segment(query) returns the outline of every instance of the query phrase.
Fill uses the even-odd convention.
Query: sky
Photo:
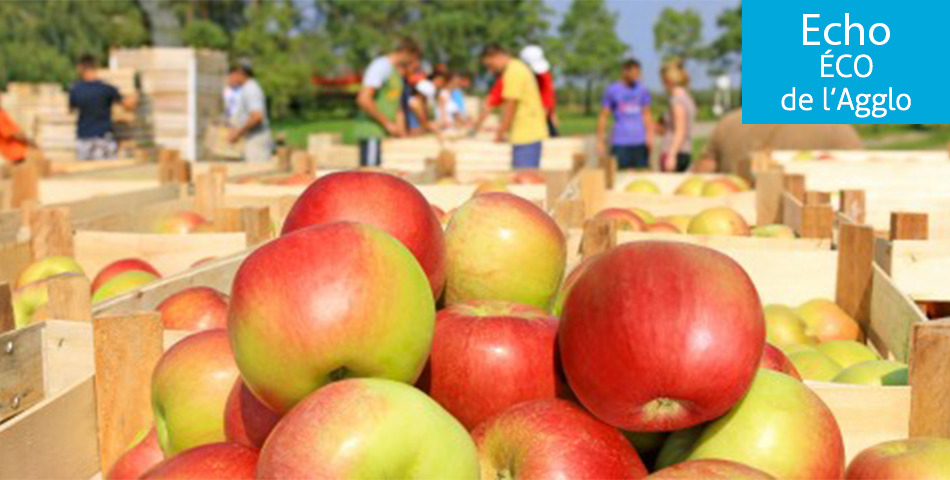
[[[642,62],[644,70],[644,83],[651,89],[660,89],[659,70],[661,58],[654,48],[653,26],[664,8],[669,7],[680,10],[692,7],[704,20],[703,31],[704,40],[708,43],[721,33],[715,22],[723,10],[737,7],[741,0],[606,0],[607,7],[620,15],[617,28],[620,38],[632,48],[632,54]],[[708,88],[712,83],[707,75],[705,65],[688,66],[693,86],[697,88]],[[571,0],[545,0],[557,13],[556,23],[570,6]]]

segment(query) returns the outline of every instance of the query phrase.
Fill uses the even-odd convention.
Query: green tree
[[[388,51],[393,45],[393,38],[408,33],[407,25],[417,16],[419,0],[388,0],[362,1],[316,0],[315,5],[323,21],[323,27],[332,43],[333,48],[343,53],[344,63],[360,70],[375,57]]]
[[[663,10],[654,27],[655,48],[662,53],[664,59],[678,58],[685,63],[688,59],[703,58],[707,55],[702,43],[702,20],[698,13],[690,8],[680,11],[668,7]]]
[[[295,111],[299,113],[300,104],[313,95],[311,76],[316,68],[326,68],[333,63],[333,53],[328,47],[329,42],[319,34],[299,31],[300,14],[291,0],[276,0],[252,4],[246,11],[247,25],[233,35],[232,58],[249,60],[264,90],[268,96],[272,115],[279,118]]]
[[[44,82],[67,82],[74,78],[72,66],[81,55],[88,53],[95,55],[101,60],[107,58],[109,49],[113,47],[132,47],[146,44],[149,40],[149,32],[145,18],[137,3],[131,0],[106,0],[90,2],[67,2],[52,0],[36,0],[27,2],[0,2],[0,86],[12,81]]]
[[[585,90],[585,113],[592,114],[593,94],[595,85],[616,74],[624,56],[630,48],[621,41],[616,32],[618,15],[606,8],[604,0],[574,0],[564,17],[559,28],[561,38],[554,48],[563,51],[564,64],[563,71],[569,77],[583,82]]]
[[[418,21],[413,23],[413,30],[425,49],[426,57],[435,63],[444,63],[453,68],[478,72],[480,51],[487,45],[496,44],[515,51],[530,43],[543,43],[549,26],[547,18],[551,11],[541,0],[441,1],[426,0],[418,4]]]
[[[182,40],[184,44],[191,47],[224,50],[228,48],[230,40],[228,35],[222,27],[215,23],[208,20],[198,19],[191,22],[185,27],[182,33]]]
[[[742,45],[742,9],[741,4],[737,8],[724,11],[717,19],[717,25],[723,29],[723,33],[710,45],[710,55],[715,68],[721,72],[724,71],[735,62],[741,59]]]

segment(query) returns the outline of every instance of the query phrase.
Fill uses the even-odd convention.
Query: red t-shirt
[[[556,98],[553,77],[550,71],[536,76],[543,106],[547,110],[549,114],[554,112],[556,107]]]
[[[552,73],[548,72],[547,73],[536,76],[543,106],[549,113],[553,113],[556,107],[556,97]],[[486,99],[488,106],[493,107],[499,107],[503,102],[502,94],[503,88],[503,83],[500,76],[493,85]]]
[[[28,145],[21,141],[13,138],[14,135],[20,133],[20,129],[8,114],[4,110],[0,109],[0,155],[11,162],[18,162],[23,160],[26,156]]]

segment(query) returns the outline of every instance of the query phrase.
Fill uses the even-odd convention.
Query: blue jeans
[[[513,168],[518,169],[535,169],[540,168],[542,145],[541,141],[535,143],[520,145],[513,145],[512,155],[513,159]]]

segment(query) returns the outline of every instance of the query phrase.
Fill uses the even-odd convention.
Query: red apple
[[[474,443],[465,428],[428,396],[409,385],[384,379],[362,378],[339,381],[313,392],[281,419],[262,449],[257,474],[258,480],[315,479],[477,479],[479,471],[478,456]]]
[[[159,444],[158,437],[155,428],[150,428],[142,439],[120,457],[111,468],[106,476],[106,480],[136,480],[150,469],[164,460],[164,455]]]
[[[185,338],[166,351],[155,368],[152,379],[152,402],[159,441],[166,455],[173,456],[182,451],[202,445],[224,441],[224,412],[228,396],[238,376],[238,372],[226,331],[219,329],[195,333]]]
[[[270,409],[254,396],[239,377],[228,398],[225,408],[224,426],[226,439],[229,442],[242,444],[259,450],[280,418],[278,414]]]
[[[152,230],[154,233],[167,234],[185,234],[194,232],[203,225],[211,225],[206,219],[197,213],[189,211],[183,211],[181,212],[171,213],[160,216],[152,225]]]
[[[228,297],[214,289],[207,287],[192,287],[171,295],[161,302],[157,308],[161,315],[165,329],[186,330],[206,330],[227,327]]]
[[[258,459],[258,451],[243,445],[231,443],[214,443],[190,449],[166,460],[149,471],[143,476],[141,480],[254,480]]]
[[[512,183],[521,185],[534,184],[540,185],[546,183],[545,177],[538,172],[532,171],[518,171],[512,177]]]
[[[575,284],[564,306],[560,336],[561,358],[570,386],[583,405],[599,418],[616,427],[632,431],[669,431],[687,428],[723,415],[745,394],[757,370],[766,336],[762,308],[755,287],[745,272],[733,259],[712,249],[683,243],[644,241],[621,245],[599,256]]]
[[[283,226],[282,236],[306,227],[341,221],[357,222],[374,226],[391,235],[404,244],[418,261],[428,277],[434,298],[440,297],[445,281],[445,242],[441,224],[425,197],[411,183],[390,174],[371,172],[341,172],[324,176],[309,186],[292,207]]]
[[[816,338],[822,343],[840,340],[858,340],[861,336],[861,330],[858,323],[833,301],[825,299],[813,299],[798,307],[795,311],[806,325],[806,333]]]
[[[844,477],[848,480],[882,480],[897,479],[914,480],[945,479],[950,478],[950,440],[944,438],[922,437],[884,442],[865,449],[852,459]]]
[[[447,281],[445,301],[447,305],[474,300],[501,300],[530,305],[545,309],[549,309],[562,280],[566,261],[566,244],[563,233],[551,217],[543,210],[525,199],[506,193],[489,193],[479,195],[465,203],[455,214],[446,231],[447,258],[446,263]]]
[[[597,219],[607,219],[616,222],[617,228],[621,231],[628,231],[639,232],[646,231],[647,227],[647,223],[638,215],[631,210],[620,208],[607,208],[597,213],[594,218]]]
[[[729,178],[721,178],[709,181],[704,186],[702,196],[707,197],[711,197],[720,196],[742,192],[742,188]]]
[[[544,311],[534,307],[498,301],[474,301],[454,305],[438,312],[432,350],[426,372],[420,381],[420,387],[470,430],[485,420],[521,402],[544,398],[554,398],[563,387],[558,377],[556,351],[558,320]]]
[[[380,377],[411,383],[416,381],[423,369],[431,347],[435,318],[435,307],[430,285],[423,270],[408,249],[390,235],[369,225],[344,222],[336,222],[286,234],[260,247],[247,257],[236,274],[233,282],[228,327],[236,359],[245,383],[258,398],[281,415],[313,391],[331,382],[348,377]]]
[[[90,290],[94,292],[111,278],[118,274],[128,271],[143,271],[153,274],[156,278],[161,278],[161,274],[150,264],[143,260],[132,258],[128,258],[115,261],[100,270],[90,285]]]
[[[595,418],[571,402],[558,399],[545,399],[520,404],[480,425],[472,434],[478,448],[483,479],[633,479],[646,478],[647,472],[636,451],[619,431]]]
[[[679,228],[672,224],[667,222],[657,222],[647,226],[646,231],[653,233],[680,234],[682,233]]]
[[[770,344],[766,343],[764,347],[763,353],[760,364],[760,368],[765,368],[789,375],[801,380],[801,377],[791,360],[778,348]]]
[[[709,459],[707,460],[691,460],[668,467],[658,471],[647,477],[648,480],[769,480],[775,479],[771,475],[749,466],[728,460]]]

